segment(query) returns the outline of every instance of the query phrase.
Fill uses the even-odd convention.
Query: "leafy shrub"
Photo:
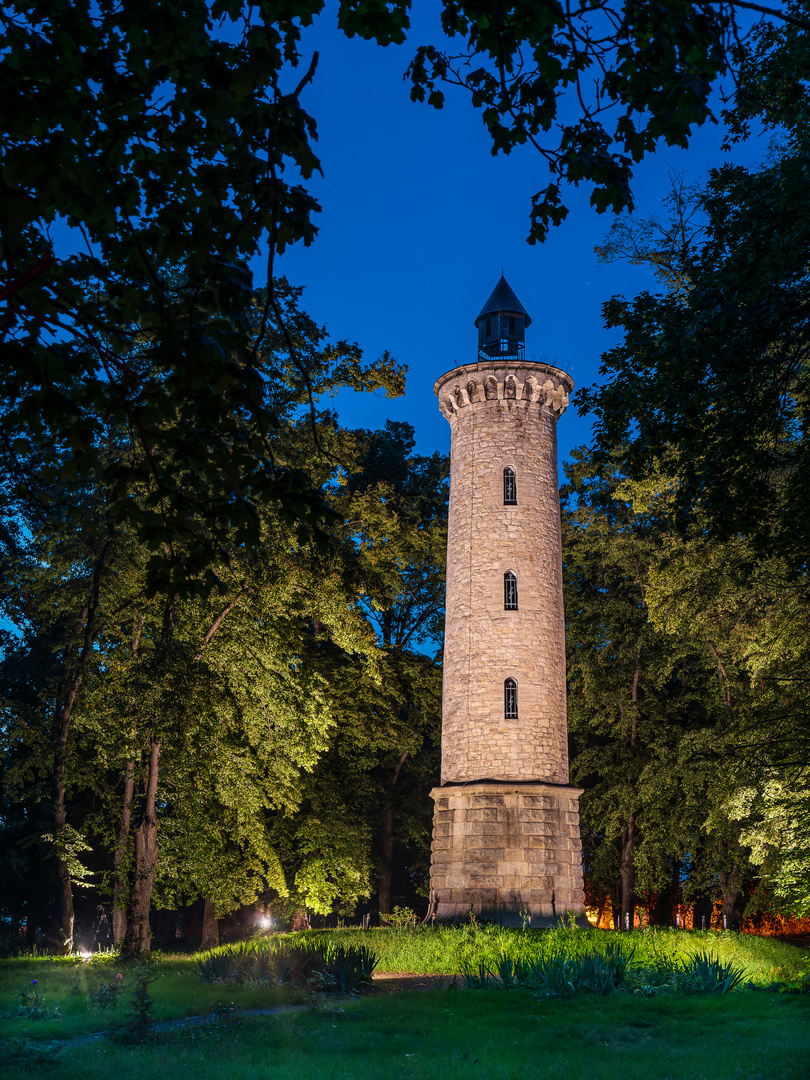
[[[46,1005],[44,992],[35,978],[17,993],[17,1003],[6,1011],[5,1015],[9,1017],[37,1020],[54,1019],[59,1017],[59,1005],[50,1007]]]
[[[703,950],[685,962],[677,978],[678,989],[695,993],[707,993],[723,995],[739,986],[745,978],[744,970],[730,962],[725,964],[716,957]]]
[[[197,960],[197,973],[204,981],[214,983],[254,983],[266,985],[279,985],[312,986],[327,991],[352,994],[361,993],[368,985],[377,962],[376,954],[366,946],[328,944],[326,947],[286,943],[280,947],[225,949],[209,953]]]
[[[58,1065],[63,1047],[60,1043],[44,1043],[38,1040],[16,1039],[2,1039],[0,1043],[0,1059],[3,1063],[3,1069],[9,1069],[14,1068],[40,1075],[45,1071],[53,1069]]]
[[[392,914],[380,913],[380,922],[382,926],[398,929],[415,928],[418,922],[417,914],[410,908],[398,906],[394,906]]]
[[[477,970],[466,966],[461,973],[464,987],[467,989],[485,989],[495,982],[492,972],[484,962],[478,964]]]
[[[276,981],[279,986],[288,983],[299,986],[305,986],[311,982],[316,965],[323,958],[323,950],[319,948],[313,949],[300,946],[288,945],[271,954],[275,968]]]
[[[88,999],[94,1007],[103,1009],[115,1007],[119,997],[124,988],[123,977],[119,972],[111,982],[101,984],[92,992],[88,994]]]
[[[154,980],[154,976],[148,975],[140,975],[137,979],[136,988],[132,996],[129,1010],[126,1015],[126,1024],[122,1029],[115,1033],[116,1040],[130,1045],[143,1044],[151,1040],[153,1033],[154,1020],[152,1016],[153,1000],[149,991],[149,985]]]
[[[367,946],[330,946],[314,963],[313,982],[318,988],[328,992],[355,995],[365,992],[371,982],[373,970],[377,962],[377,956]]]
[[[226,951],[211,952],[197,959],[197,973],[204,982],[213,983],[225,983],[236,980],[240,972],[240,961],[230,949]]]
[[[633,952],[624,948],[622,943],[611,943],[604,952],[573,955],[561,950],[533,959],[516,960],[504,956],[498,964],[496,973],[482,961],[476,969],[467,966],[461,973],[466,988],[483,988],[499,986],[508,989],[519,986],[535,989],[547,996],[568,997],[578,993],[595,993],[604,996],[625,984]]]

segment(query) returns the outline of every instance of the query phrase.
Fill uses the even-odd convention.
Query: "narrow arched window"
[[[512,571],[507,571],[504,575],[504,608],[507,610],[517,610],[518,605],[517,577]]]
[[[515,321],[514,317],[510,316],[509,319],[509,331],[510,335],[514,335],[515,331]]]
[[[511,678],[507,678],[504,684],[504,714],[506,719],[514,719],[518,718],[517,688],[517,682]]]
[[[504,505],[517,505],[516,472],[513,467],[507,466],[503,471],[503,499]]]
[[[488,338],[491,336],[491,320],[487,317],[485,324],[485,337]]]

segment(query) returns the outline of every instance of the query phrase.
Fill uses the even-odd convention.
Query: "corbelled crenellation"
[[[561,370],[547,364],[527,361],[516,364],[501,363],[497,359],[460,366],[442,375],[435,383],[434,390],[444,415],[450,420],[467,406],[494,401],[515,402],[515,407],[519,407],[519,403],[545,405],[557,418],[566,410],[574,384],[570,376]]]

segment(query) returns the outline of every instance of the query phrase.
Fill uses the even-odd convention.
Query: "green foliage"
[[[484,963],[479,963],[477,970],[462,970],[465,988],[488,989],[498,986],[508,989],[519,987],[535,990],[545,997],[567,998],[580,993],[593,993],[604,996],[625,985],[635,949],[619,942],[609,944],[605,951],[572,953],[562,946],[534,958],[514,959],[504,955],[493,971]]]
[[[234,980],[240,969],[240,961],[231,949],[209,953],[197,958],[197,973],[203,981],[210,983],[226,983]]]
[[[440,109],[445,98],[439,86],[458,86],[467,91],[491,138],[493,155],[524,145],[533,146],[547,162],[553,178],[547,188],[532,196],[530,242],[543,241],[551,224],[559,224],[569,213],[560,198],[563,183],[592,185],[590,200],[597,210],[632,208],[631,183],[634,165],[659,144],[686,146],[692,127],[713,118],[708,100],[715,80],[733,66],[736,37],[734,5],[722,10],[703,3],[684,3],[669,8],[611,3],[574,9],[555,4],[501,5],[492,0],[443,4],[442,27],[451,40],[448,44],[420,46],[408,70],[412,98]],[[347,28],[372,36],[347,20]]]
[[[310,986],[323,991],[355,995],[368,989],[377,959],[375,953],[365,945],[326,943],[314,941],[303,943],[262,943],[238,948],[226,947],[211,952],[197,959],[197,973],[204,982],[213,983]]]
[[[148,987],[156,978],[152,975],[140,973],[135,978],[135,988],[130,1001],[130,1007],[126,1014],[124,1026],[115,1033],[116,1040],[131,1045],[141,1045],[150,1041],[153,1037],[154,1021],[152,1013],[154,1003]]]
[[[91,1004],[97,1008],[104,1009],[115,1008],[124,989],[124,976],[119,972],[111,981],[100,983],[95,990],[88,995]]]
[[[554,929],[538,931],[486,926],[477,929],[466,925],[455,927],[421,927],[411,930],[375,929],[371,930],[309,931],[304,934],[286,935],[277,941],[306,942],[308,948],[323,947],[330,943],[368,945],[378,957],[377,971],[408,972],[430,975],[454,975],[466,971],[476,974],[481,964],[494,974],[504,960],[533,963],[559,955],[575,959],[592,955],[600,956],[608,969],[627,972],[624,978],[640,984],[643,971],[670,971],[701,950],[709,950],[722,961],[745,969],[746,979],[761,987],[778,981],[798,984],[805,971],[802,950],[779,940],[734,932],[686,931],[658,928],[632,932],[627,939],[610,931]],[[632,963],[624,967],[631,952]]]
[[[343,945],[330,945],[314,960],[313,983],[317,988],[324,991],[355,996],[365,992],[371,985],[371,977],[377,962],[376,954],[367,946]]]
[[[745,973],[742,968],[731,963],[723,963],[716,957],[703,950],[690,958],[684,965],[678,979],[678,988],[683,990],[722,995],[738,987],[744,981]]]
[[[623,341],[603,357],[603,385],[579,391],[579,409],[595,411],[597,443],[604,455],[619,450],[636,480],[658,470],[678,480],[674,495],[680,527],[689,528],[698,513],[714,539],[748,538],[752,560],[766,554],[782,556],[796,573],[803,569],[809,524],[806,476],[808,387],[805,319],[807,246],[807,114],[798,104],[807,73],[807,5],[799,2],[791,7],[798,23],[759,27],[744,61],[742,82],[726,117],[735,138],[744,134],[753,119],[774,132],[777,140],[766,162],[752,168],[730,165],[711,172],[698,197],[706,227],[681,257],[681,274],[689,281],[686,289],[659,295],[642,294],[634,300],[616,297],[605,306],[605,323],[622,329]]]
[[[395,905],[391,914],[380,913],[380,922],[382,926],[398,929],[412,928],[416,927],[418,920],[416,913],[410,908]]]
[[[46,995],[37,978],[33,978],[31,982],[20,989],[16,996],[16,1002],[7,1009],[5,1016],[27,1020],[50,1020],[59,1018],[60,1009],[58,1004],[50,1005],[46,1004]]]
[[[807,4],[791,4],[786,24],[758,26],[743,57],[738,90],[726,113],[730,144],[748,135],[756,124],[775,134],[769,156],[754,168],[729,165],[711,173],[699,189],[677,184],[669,201],[669,221],[623,222],[614,227],[599,256],[649,263],[668,289],[664,294],[612,299],[605,307],[606,324],[622,328],[623,341],[603,357],[603,384],[579,393],[580,408],[596,412],[596,460],[616,464],[633,480],[623,490],[637,513],[665,519],[668,525],[648,565],[646,603],[649,620],[675,651],[689,652],[706,675],[701,705],[710,721],[681,741],[675,771],[687,763],[694,777],[714,758],[716,779],[705,773],[709,797],[698,821],[697,789],[687,793],[693,837],[683,862],[703,864],[684,888],[687,898],[722,890],[726,914],[735,895],[751,891],[750,910],[776,905],[786,914],[804,916],[810,908],[807,767],[808,720],[806,704],[810,659],[807,648],[808,592],[806,551],[810,529],[810,488],[807,481],[808,431],[807,237]],[[674,775],[671,762],[661,776]]]
[[[16,1069],[22,1072],[38,1075],[53,1070],[59,1063],[64,1047],[58,1043],[31,1039],[0,1039],[0,1059],[4,1064],[4,1068],[8,1070]]]
[[[732,1080],[751,1077],[803,1080],[809,1043],[802,1002],[791,997],[741,994],[645,999],[620,996],[538,1000],[527,992],[430,992],[387,994],[343,1002],[339,1009],[320,1006],[271,1017],[231,1015],[235,1029],[228,1032],[228,1012],[213,1016],[207,1024],[178,1028],[157,1046],[119,1047],[94,1041],[71,1047],[53,1080],[65,1080],[80,1073],[102,1080],[115,1080],[127,1073],[176,1080],[193,1075],[201,1080],[231,1080],[254,1075],[303,1076],[315,1079],[354,1080],[361,1060],[363,1074],[376,1080],[386,1077],[439,1076],[460,1080],[474,1074],[528,1076],[539,1069],[578,1080],[596,1075],[605,1080],[637,1080],[661,1074],[661,1063],[677,1059],[679,1072],[690,1076]]]

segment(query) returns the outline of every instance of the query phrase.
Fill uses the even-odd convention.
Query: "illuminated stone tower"
[[[443,697],[441,786],[430,792],[435,801],[431,872],[433,910],[438,920],[462,918],[469,912],[515,926],[531,915],[531,926],[549,925],[569,912],[584,915],[578,800],[581,790],[569,786],[566,705],[566,676],[556,429],[574,385],[570,376],[557,368],[524,359],[524,332],[531,318],[502,276],[478,317],[478,360],[441,375],[433,388],[452,430]]]

